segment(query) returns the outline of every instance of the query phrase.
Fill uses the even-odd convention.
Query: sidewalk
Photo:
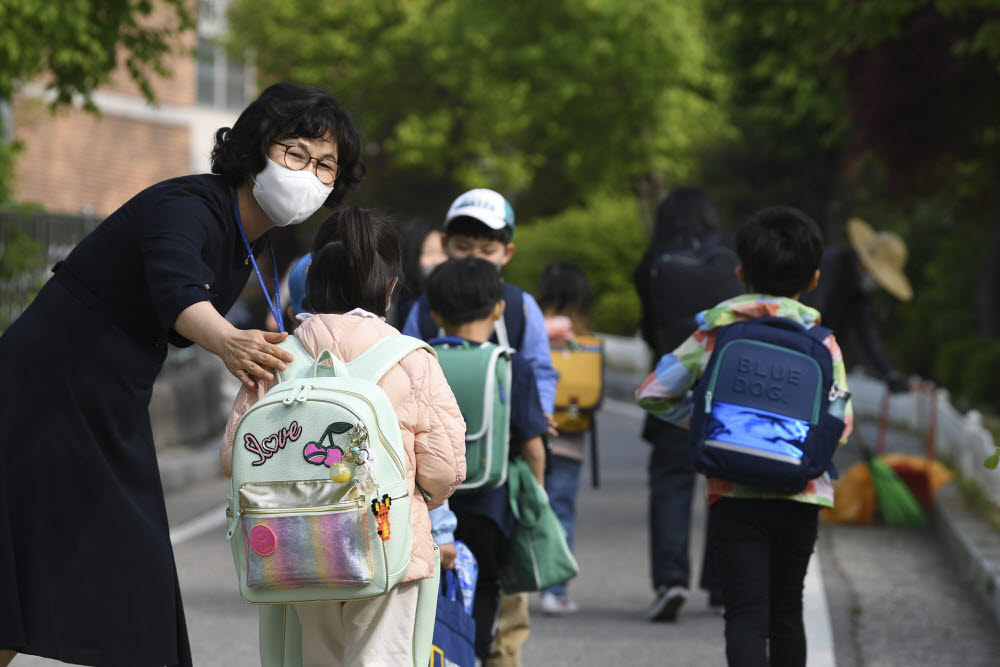
[[[956,568],[961,574],[970,592],[982,599],[1000,626],[1000,533],[969,508],[956,485],[952,484],[943,488],[938,495],[932,526],[939,540],[947,544]],[[164,492],[168,494],[182,492],[187,486],[221,475],[218,457],[218,443],[220,435],[193,446],[171,446],[160,452],[159,465]],[[608,371],[606,382],[606,396],[631,403],[632,393],[641,380],[637,375]],[[613,443],[607,440],[601,443],[604,464],[612,452]],[[630,493],[636,502],[644,502],[645,488],[633,488]],[[891,441],[901,443],[914,438],[902,437]],[[863,428],[874,428],[870,422],[862,422]],[[584,480],[589,480],[589,472],[585,471]],[[890,442],[890,450],[896,449]]]
[[[1000,533],[968,506],[957,484],[953,483],[941,489],[935,500],[935,510],[932,517],[932,528],[939,540],[946,544],[953,561],[970,591],[982,600],[991,612],[996,622],[1000,626]],[[608,371],[606,382],[606,395],[625,401],[633,401],[632,393],[642,379],[636,376]],[[897,434],[890,433],[888,450],[920,455],[922,444],[910,434],[900,430]],[[859,427],[874,431],[877,427],[874,422],[862,421]],[[850,462],[838,460],[838,467],[845,471]],[[917,447],[912,451],[906,451],[913,446]],[[874,434],[868,438],[874,442]]]

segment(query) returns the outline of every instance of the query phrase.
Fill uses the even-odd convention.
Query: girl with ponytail
[[[400,665],[424,664],[430,656],[411,657],[417,599],[417,581],[433,576],[435,563],[428,511],[442,504],[465,477],[465,423],[436,358],[423,349],[409,353],[377,382],[394,406],[407,456],[406,469],[411,506],[412,552],[408,571],[401,583],[384,596],[362,601],[294,604],[302,629],[303,665]],[[326,348],[346,363],[352,361],[384,337],[402,335],[384,321],[391,293],[400,275],[401,253],[397,231],[386,219],[374,210],[349,207],[334,212],[323,224],[314,242],[307,277],[307,303],[315,314],[305,318],[295,332],[313,358]],[[222,443],[222,467],[231,476],[233,439],[239,418],[275,384],[260,382],[255,389],[241,388]]]

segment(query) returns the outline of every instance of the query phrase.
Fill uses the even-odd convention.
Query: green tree
[[[997,157],[1000,123],[993,111],[1000,102],[1000,4],[993,0],[893,0],[861,2],[834,0],[792,4],[748,0],[739,4],[707,0],[714,42],[731,77],[730,118],[741,133],[739,143],[721,144],[705,172],[710,186],[722,192],[726,210],[741,217],[761,204],[778,201],[799,205],[824,222],[829,243],[843,242],[841,225],[849,216],[862,215],[881,228],[899,231],[910,244],[909,272],[917,294],[915,301],[891,309],[883,329],[890,349],[906,369],[948,381],[951,389],[1000,408],[996,361],[1000,356],[1000,172]],[[927,340],[938,341],[928,355]],[[981,361],[971,362],[972,350]]]
[[[21,84],[38,79],[54,94],[53,106],[70,104],[79,94],[88,110],[97,111],[89,95],[120,65],[124,65],[147,99],[153,99],[149,76],[169,74],[162,62],[171,49],[173,36],[195,25],[186,0],[74,0],[70,2],[40,2],[36,0],[4,0],[0,5],[0,104],[9,103]],[[10,198],[9,186],[16,146],[0,141],[0,203]]]
[[[630,335],[636,331],[640,312],[640,304],[632,282],[632,273],[648,243],[638,218],[637,211],[629,195],[595,195],[583,205],[569,208],[553,216],[536,220],[533,224],[517,230],[514,240],[516,247],[515,256],[504,269],[505,278],[530,292],[534,291],[543,268],[550,261],[565,261],[575,263],[584,270],[595,297],[593,311],[595,330],[607,333]]]
[[[584,202],[597,190],[638,193],[644,211],[663,194],[668,184],[691,175],[699,145],[727,130],[716,100],[725,85],[704,40],[705,28],[699,2],[618,2],[614,0],[566,0],[549,3],[482,3],[457,0],[402,0],[373,3],[361,0],[317,4],[308,0],[293,0],[264,7],[250,0],[236,0],[230,10],[231,46],[237,51],[254,47],[262,81],[289,79],[330,88],[356,116],[367,142],[370,177],[360,197],[405,214],[422,213],[438,219],[456,192],[474,186],[490,186],[510,196],[521,220],[551,214]]]

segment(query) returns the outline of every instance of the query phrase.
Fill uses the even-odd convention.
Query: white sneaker
[[[652,621],[663,621],[672,622],[676,620],[679,611],[688,598],[688,589],[682,586],[675,586],[669,587],[661,585],[657,589],[657,598],[654,602],[647,615],[647,618]]]
[[[543,592],[541,596],[541,602],[542,612],[547,615],[554,616],[560,616],[573,614],[579,611],[579,605],[567,597],[560,597],[548,592]]]

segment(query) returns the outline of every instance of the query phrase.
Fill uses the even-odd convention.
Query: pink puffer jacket
[[[386,393],[395,408],[407,457],[406,469],[411,500],[411,520],[413,528],[413,542],[411,562],[404,582],[428,578],[433,575],[433,547],[428,510],[441,505],[454,491],[466,474],[465,447],[465,423],[452,392],[436,359],[424,350],[413,351],[386,373],[378,383]],[[377,318],[354,315],[323,314],[309,317],[294,332],[313,357],[325,348],[346,362],[359,356],[380,339],[399,334],[397,330]],[[222,472],[231,477],[233,443],[238,419],[274,385],[273,381],[259,384],[255,390],[241,389],[236,399],[221,447]],[[429,494],[426,502],[420,489]]]

